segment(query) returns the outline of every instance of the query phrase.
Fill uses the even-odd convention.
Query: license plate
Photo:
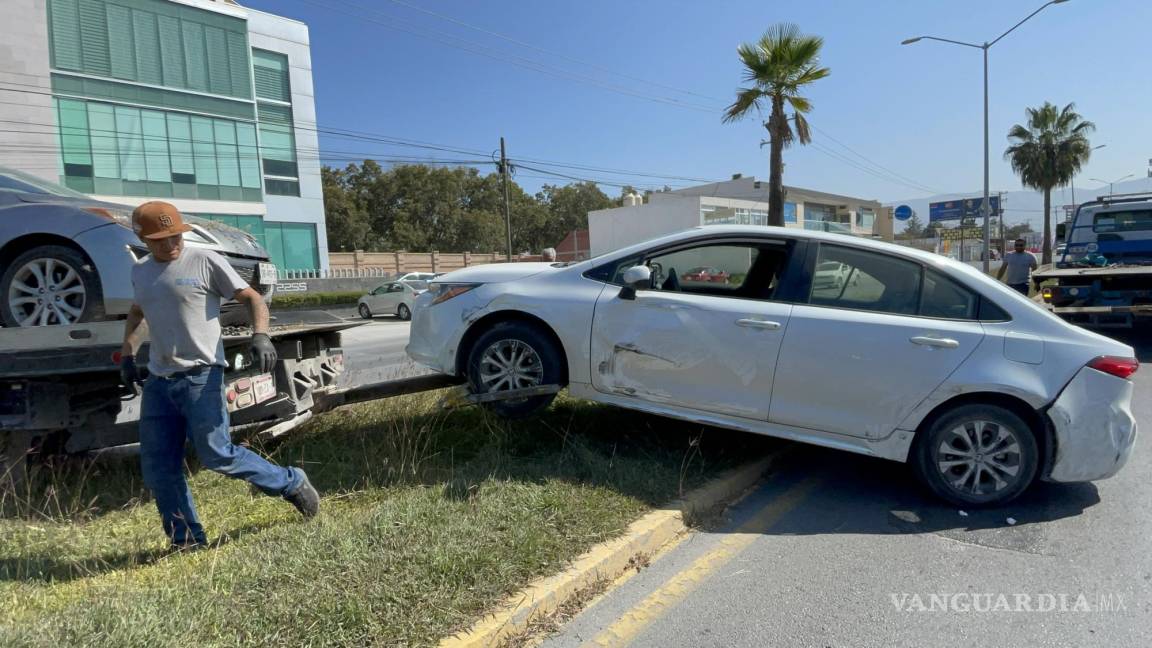
[[[258,263],[258,269],[259,283],[263,285],[275,285],[277,282],[277,269],[275,265],[271,263]]]
[[[263,374],[252,379],[252,386],[255,403],[260,403],[265,401],[276,395],[276,391],[273,376],[269,374]]]

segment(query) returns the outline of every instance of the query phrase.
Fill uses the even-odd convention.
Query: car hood
[[[240,229],[221,223],[190,215],[184,215],[185,221],[194,228],[196,236],[186,236],[186,243],[198,247],[209,249],[229,255],[247,257],[266,261],[270,256],[254,237]],[[130,216],[135,206],[92,199],[84,199],[44,194],[24,193],[19,195],[20,202],[35,204],[55,204],[72,206],[78,208],[94,207],[106,209],[115,217],[117,223],[127,228],[131,228]]]
[[[495,263],[469,267],[454,271],[435,278],[433,283],[496,283],[516,280],[525,278],[549,271],[555,271],[559,269],[551,263],[529,262],[515,262],[511,263]]]

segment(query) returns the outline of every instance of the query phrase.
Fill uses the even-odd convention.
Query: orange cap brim
[[[182,224],[181,225],[147,235],[141,237],[152,241],[171,237],[180,234],[192,231],[193,229],[189,224]]]

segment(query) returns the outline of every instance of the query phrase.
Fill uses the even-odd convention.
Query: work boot
[[[291,492],[283,497],[288,501],[306,518],[312,518],[318,513],[320,500],[320,495],[310,482],[305,472],[299,468],[295,468],[301,474],[301,483]]]

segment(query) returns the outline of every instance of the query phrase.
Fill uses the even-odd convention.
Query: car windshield
[[[0,167],[0,190],[21,193],[31,193],[45,195],[52,195],[70,198],[88,198],[83,194],[35,176],[8,168]]]

